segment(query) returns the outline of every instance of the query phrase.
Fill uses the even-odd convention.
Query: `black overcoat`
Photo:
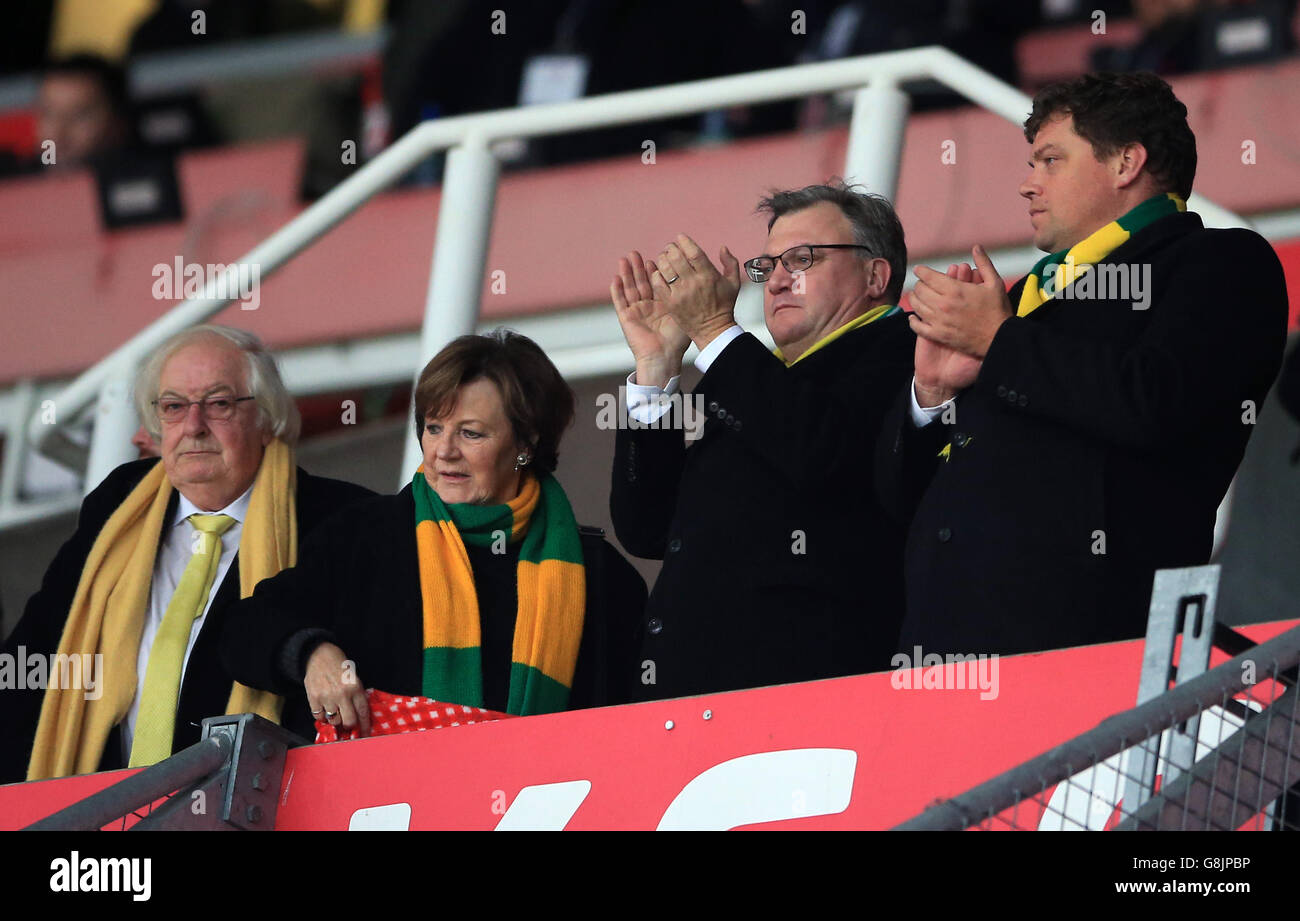
[[[23,616],[3,645],[3,652],[15,655],[20,645],[27,655],[56,653],[88,553],[108,518],[159,460],[146,459],[123,464],[111,472],[83,501],[75,532],[61,547],[45,573],[40,589],[28,600]],[[202,718],[224,714],[234,680],[220,662],[218,651],[219,637],[230,607],[240,599],[239,558],[237,553],[210,605],[188,661],[180,691],[173,746],[173,753],[199,741]],[[32,689],[0,691],[0,783],[24,781],[45,691]],[[296,503],[300,540],[339,509],[373,494],[370,490],[352,483],[312,475],[298,467]],[[123,768],[119,731],[115,727],[106,743],[99,770]],[[174,492],[164,520],[170,521],[180,495]]]
[[[852,330],[788,369],[751,335],[742,335],[724,349],[693,391],[707,417],[701,435],[688,447],[681,430],[629,427],[618,431],[610,499],[616,537],[632,555],[665,561],[649,599],[642,643],[643,695],[662,698],[855,674],[886,668],[896,640],[901,612],[901,530],[882,510],[872,490],[873,451],[879,427],[895,392],[911,376],[914,336],[901,313]]]
[[[907,612],[900,641],[902,651],[945,654],[1019,653],[1144,636],[1155,569],[1204,564],[1211,553],[1216,510],[1243,456],[1256,416],[1280,365],[1287,328],[1287,296],[1280,262],[1268,242],[1245,229],[1206,230],[1196,214],[1182,213],[1162,218],[1119,247],[1101,265],[1115,281],[1128,274],[1130,291],[1108,288],[1109,297],[1053,298],[1023,318],[1010,318],[998,329],[974,385],[958,396],[951,425],[941,419],[917,430],[909,420],[907,388],[901,389],[881,438],[880,493],[911,524],[906,549]],[[1135,309],[1131,278],[1149,273],[1149,304]],[[1017,304],[1024,280],[1010,290],[1011,304]],[[952,445],[947,461],[936,456],[946,443]]]

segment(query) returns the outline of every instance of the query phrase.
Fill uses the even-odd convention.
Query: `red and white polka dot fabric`
[[[513,717],[509,714],[480,708],[435,701],[427,697],[394,695],[376,689],[367,689],[367,695],[371,712],[371,735],[376,736],[451,727]],[[361,738],[359,730],[355,729],[344,732],[330,723],[316,720],[316,744]]]

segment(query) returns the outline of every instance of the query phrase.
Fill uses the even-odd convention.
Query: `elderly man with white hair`
[[[144,425],[161,449],[161,459],[143,459],[119,466],[84,500],[75,533],[60,549],[3,649],[17,658],[76,656],[94,665],[77,683],[64,680],[77,670],[46,669],[45,680],[0,692],[0,782],[42,779],[154,763],[197,741],[202,718],[227,713],[254,712],[278,721],[283,701],[233,682],[220,663],[216,646],[227,607],[251,593],[258,581],[296,564],[299,538],[341,508],[372,493],[357,485],[309,475],[293,463],[300,418],[270,355],[254,334],[211,324],[190,329],[168,340],[140,367],[134,397]]]

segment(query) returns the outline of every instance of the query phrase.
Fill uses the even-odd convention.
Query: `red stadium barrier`
[[[1135,641],[989,660],[983,673],[960,690],[898,686],[923,681],[922,670],[861,676],[596,710],[580,711],[290,750],[281,785],[276,830],[372,828],[447,829],[537,828],[598,829],[712,828],[887,829],[917,814],[936,798],[953,796],[1078,734],[1134,704],[1143,643]],[[20,828],[129,774],[117,773],[0,787],[0,829]],[[1259,642],[1298,622],[1264,624],[1243,631]],[[1038,825],[1028,802],[1019,809],[1021,825]]]

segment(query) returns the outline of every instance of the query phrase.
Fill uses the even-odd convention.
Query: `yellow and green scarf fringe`
[[[444,504],[428,483],[421,467],[412,480],[423,614],[423,695],[444,702],[484,707],[479,610],[472,569],[464,546],[490,546],[504,539],[511,544],[521,543],[517,568],[518,607],[512,650],[507,712],[518,716],[561,711],[567,707],[583,629],[585,606],[585,571],[576,520],[563,489],[550,474],[523,476],[519,496],[505,505]]]
[[[1017,316],[1024,317],[1046,302],[1136,234],[1157,220],[1173,214],[1186,211],[1186,201],[1172,193],[1166,193],[1146,200],[1116,220],[1107,224],[1069,249],[1048,255],[1039,260],[1026,278],[1017,309]],[[1048,265],[1055,265],[1055,275],[1043,284],[1043,273]]]

